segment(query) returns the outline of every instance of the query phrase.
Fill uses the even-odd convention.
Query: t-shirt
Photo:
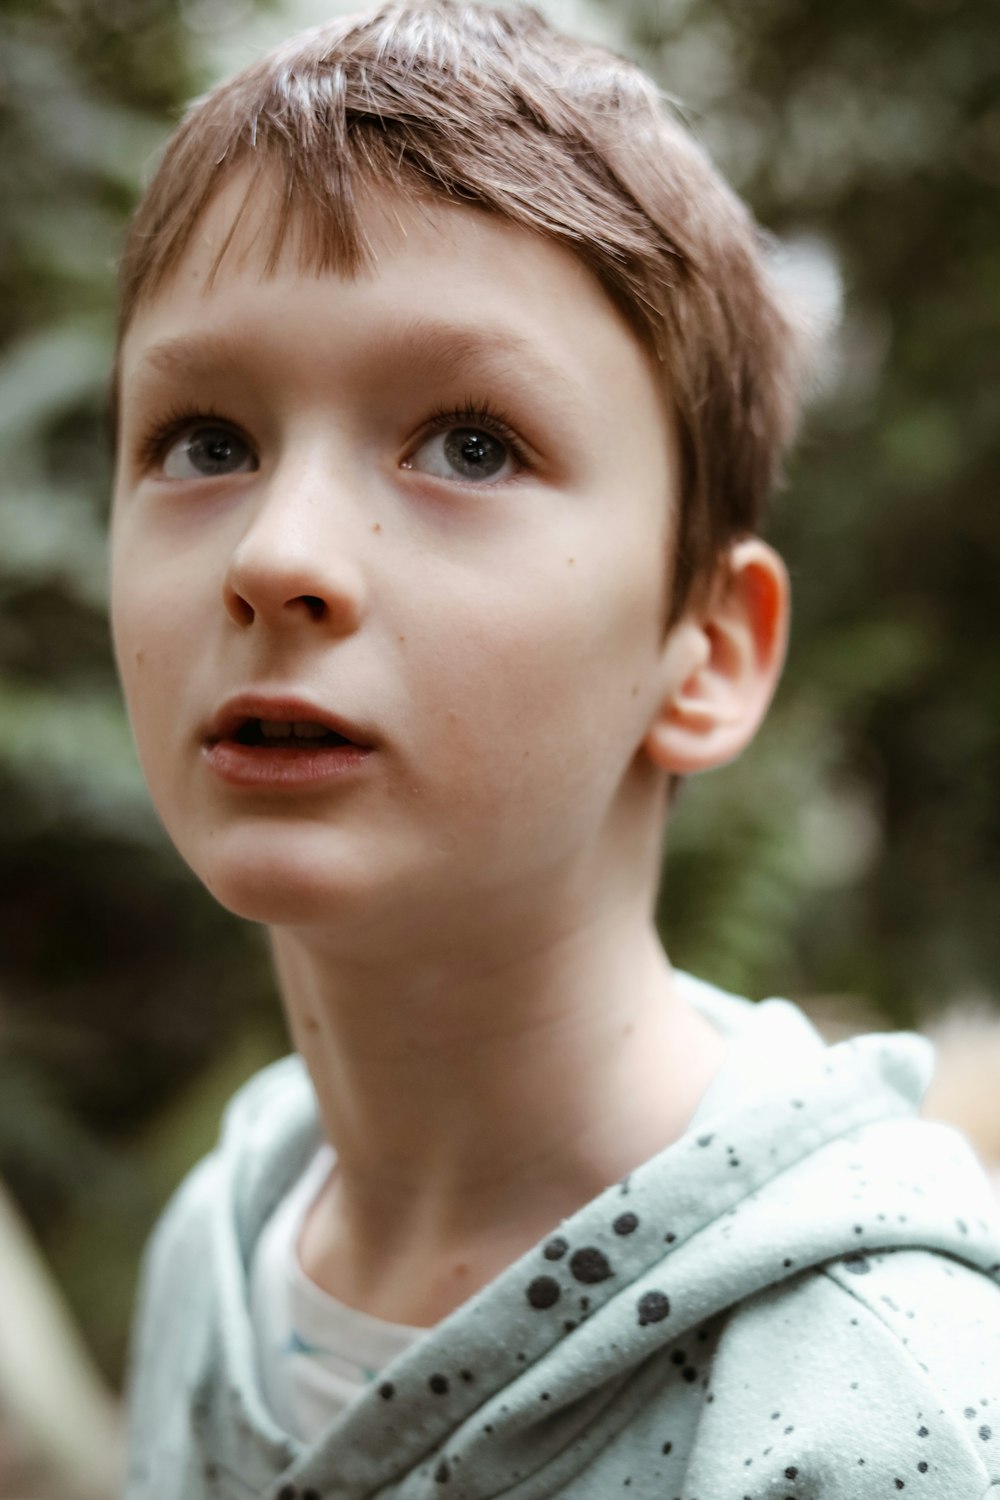
[[[331,1145],[323,1143],[263,1229],[253,1257],[250,1275],[250,1307],[258,1368],[264,1397],[279,1423],[304,1440],[313,1440],[387,1364],[418,1340],[426,1330],[391,1323],[344,1304],[314,1283],[302,1269],[298,1249],[305,1218],[336,1164]]]

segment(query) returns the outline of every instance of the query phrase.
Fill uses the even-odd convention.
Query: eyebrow
[[[453,378],[475,363],[492,363],[515,374],[526,374],[553,395],[579,405],[581,390],[564,368],[540,354],[533,340],[509,328],[458,324],[416,317],[377,334],[366,347],[364,357],[379,362],[403,363],[413,360],[443,378]],[[189,334],[163,340],[146,351],[134,374],[141,380],[148,370],[182,381],[219,373],[235,374],[246,367],[249,349],[245,341],[228,333]]]

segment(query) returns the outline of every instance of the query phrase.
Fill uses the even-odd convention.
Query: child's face
[[[244,189],[237,180],[214,203],[174,277],[135,317],[122,349],[122,428],[112,527],[112,622],[117,660],[139,753],[159,815],[184,858],[222,904],[255,921],[380,925],[408,920],[417,934],[502,903],[535,912],[557,889],[579,891],[622,851],[622,830],[652,782],[642,743],[664,691],[662,626],[676,490],[675,443],[649,358],[591,275],[571,253],[494,217],[446,204],[373,203],[366,221],[378,268],[353,280],[300,273],[290,247],[273,276],[264,278],[246,219],[210,288],[205,279]],[[235,693],[295,695],[367,729],[376,748],[346,773],[284,787],[235,786],[221,777],[204,749],[210,721]]]

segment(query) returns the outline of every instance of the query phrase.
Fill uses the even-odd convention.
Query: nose
[[[259,502],[232,551],[223,585],[224,606],[235,623],[244,629],[258,623],[280,632],[313,623],[336,635],[348,635],[357,630],[365,613],[366,589],[356,543],[360,536],[360,517],[329,477],[329,467],[316,462],[276,470],[259,492]]]

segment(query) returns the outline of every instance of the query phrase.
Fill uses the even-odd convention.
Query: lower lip
[[[233,740],[221,740],[204,747],[205,759],[213,772],[228,785],[240,788],[277,791],[293,791],[329,783],[357,770],[372,752],[370,748],[348,745],[311,749],[295,747],[276,748],[247,746]]]

